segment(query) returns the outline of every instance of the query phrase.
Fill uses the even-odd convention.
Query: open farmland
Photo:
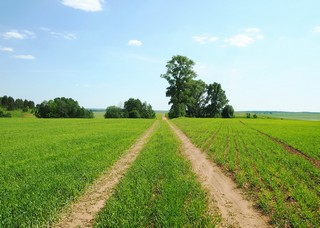
[[[196,227],[213,226],[219,220],[219,216],[211,217],[208,211],[207,198],[191,169],[190,164],[184,160],[181,154],[178,141],[164,121],[161,121],[158,128],[135,162],[129,170],[122,181],[116,189],[114,195],[110,198],[105,207],[100,213],[96,221],[96,227]]]
[[[254,129],[257,123],[257,128],[262,132],[266,131],[276,137],[279,135],[273,134],[271,129],[284,128],[291,137],[296,137],[296,140],[291,139],[284,141],[294,147],[298,147],[294,143],[300,140],[303,144],[304,135],[315,138],[320,130],[319,124],[317,124],[301,121],[292,122],[291,126],[287,121],[277,122],[266,120],[261,121],[259,120],[246,120],[244,124],[237,119],[226,120],[224,119],[196,119],[182,118],[171,121],[187,134],[195,144],[205,152],[209,158],[222,167],[225,172],[232,176],[239,186],[246,190],[248,196],[256,200],[258,207],[266,214],[272,216],[272,223],[277,226],[300,226],[305,227],[309,226],[316,227],[320,225],[320,170],[314,163],[296,154],[290,153],[283,145],[264,134]],[[314,154],[319,154],[319,150],[314,151],[307,148],[317,148],[319,144],[319,138],[314,141],[307,140],[305,143],[311,145],[299,147],[302,151],[310,156]],[[279,140],[287,139],[285,134],[279,136]],[[299,131],[294,134],[296,126],[299,126]],[[261,126],[262,122],[270,126]]]
[[[0,147],[0,227],[19,227],[42,226],[55,220],[61,209],[82,194],[85,188],[110,167],[155,120],[135,120],[129,119],[113,120],[63,119],[26,119],[14,118],[12,119],[0,119],[1,134]]]
[[[252,128],[264,133],[281,141],[287,144],[300,151],[304,154],[316,160],[320,161],[320,121],[306,121],[284,120],[249,120],[245,119],[241,122]]]

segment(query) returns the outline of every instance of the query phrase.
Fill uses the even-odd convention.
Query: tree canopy
[[[19,99],[14,99],[13,97],[4,95],[6,96],[0,97],[0,106],[10,111],[18,109],[22,109],[24,111],[28,111],[29,109],[33,109],[35,108],[35,104],[33,101],[24,99],[25,100],[18,98]]]
[[[194,62],[185,56],[176,55],[166,64],[167,70],[165,74],[161,74],[161,77],[167,80],[169,84],[166,91],[166,96],[170,98],[169,104],[172,104],[169,113],[169,118],[174,118],[183,116],[194,117],[221,117],[223,108],[227,105],[229,101],[220,83],[215,82],[211,84],[207,84],[201,80],[194,80],[197,76],[194,70],[193,71]]]
[[[53,100],[45,101],[44,101],[36,106],[35,116],[39,118],[93,118],[94,116],[93,112],[84,108],[79,106],[78,102],[70,98],[61,97],[61,98],[58,97]]]
[[[115,106],[111,106],[107,107],[105,115],[104,114],[105,118],[147,118],[152,119],[150,118],[155,118],[155,113],[151,105],[146,102],[143,103],[138,99],[131,98],[124,102],[124,108],[119,107]]]

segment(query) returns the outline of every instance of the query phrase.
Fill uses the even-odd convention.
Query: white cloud
[[[103,0],[62,0],[61,2],[63,5],[77,9],[86,11],[91,12],[101,11],[103,10],[102,6]]]
[[[15,55],[12,57],[19,59],[29,60],[33,60],[36,58],[32,55]]]
[[[254,39],[259,40],[264,39],[264,36],[262,35],[258,35],[254,37],[256,38]]]
[[[77,38],[75,34],[71,33],[65,33],[63,35],[62,33],[62,37],[65,39],[70,40],[75,40]]]
[[[141,46],[143,43],[139,40],[129,40],[128,43],[129,46]]]
[[[15,50],[13,48],[7,47],[1,47],[0,45],[0,51],[8,52],[12,52]]]
[[[255,41],[264,39],[264,36],[260,34],[262,29],[254,27],[256,28],[249,28],[245,29],[245,33],[239,34],[236,35],[227,39],[225,39],[225,42],[229,43],[231,45],[239,47],[246,47],[248,46]]]
[[[58,38],[62,38],[68,40],[73,40],[77,39],[77,37],[74,33],[66,32],[56,32],[50,29],[45,27],[44,27],[39,28],[43,31],[47,32],[53,37]]]
[[[230,38],[226,39],[226,43],[227,42],[232,45],[234,46],[241,47],[246,47],[253,42],[254,42],[254,39],[251,37],[245,34],[239,34],[237,35],[236,35]]]
[[[317,26],[313,28],[313,31],[316,33],[320,33],[320,26]]]
[[[36,37],[35,33],[32,32],[28,30],[20,31],[20,32],[16,30],[10,30],[10,31],[3,33],[2,36],[6,39],[21,39],[34,38]]]
[[[204,44],[214,42],[218,40],[218,37],[214,36],[202,35],[198,35],[200,36],[194,36],[193,38],[197,43]]]

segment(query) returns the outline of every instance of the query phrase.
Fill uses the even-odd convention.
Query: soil
[[[245,200],[241,191],[231,179],[225,175],[217,165],[207,159],[205,154],[195,147],[184,133],[175,126],[169,122],[168,122],[171,128],[182,142],[182,152],[191,163],[194,171],[197,174],[202,185],[209,193],[209,208],[211,208],[217,206],[221,212],[222,220],[221,226],[246,227],[270,227],[269,223],[270,219],[265,216],[255,209],[253,203],[247,200]],[[215,206],[211,205],[215,203]]]
[[[102,209],[108,199],[112,194],[115,187],[118,184],[125,173],[136,158],[146,142],[158,124],[157,120],[144,134],[141,138],[139,138],[136,142],[123,157],[122,157],[110,168],[108,172],[104,174],[90,187],[87,190],[80,198],[63,213],[58,223],[53,226],[55,227],[92,227],[96,216],[98,212]]]

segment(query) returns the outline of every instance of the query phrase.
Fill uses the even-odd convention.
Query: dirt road
[[[122,157],[111,167],[107,173],[102,176],[77,200],[61,217],[60,221],[53,227],[92,227],[95,218],[97,214],[103,207],[108,198],[111,196],[114,188],[120,181],[124,174],[136,158],[146,142],[158,124],[157,120],[144,134],[129,150],[126,154]]]
[[[209,191],[209,203],[215,204],[220,210],[223,220],[221,225],[224,226],[247,227],[270,227],[268,223],[268,219],[255,210],[252,203],[244,199],[240,191],[235,184],[229,177],[225,176],[218,166],[207,159],[205,154],[195,147],[184,133],[168,121],[171,128],[182,142],[182,151],[186,157],[190,160],[194,171],[198,176],[203,187]]]

